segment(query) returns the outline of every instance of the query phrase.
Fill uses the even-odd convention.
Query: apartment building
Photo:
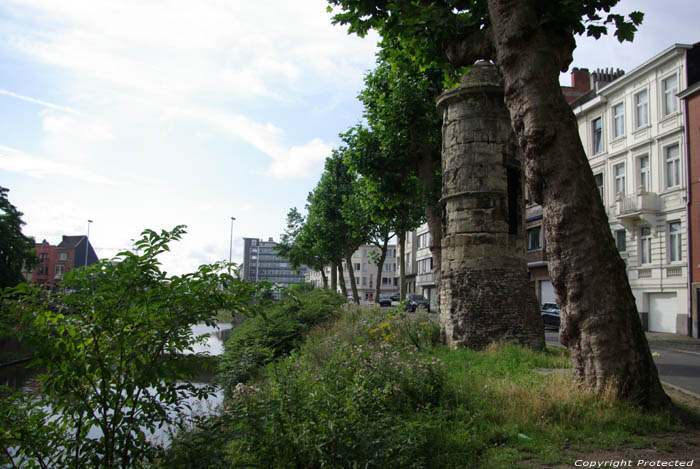
[[[376,285],[379,281],[381,293],[393,294],[399,292],[399,277],[397,261],[397,250],[395,245],[389,245],[383,267],[381,280],[378,276],[377,262],[380,252],[376,246],[367,244],[362,246],[355,251],[351,257],[358,294],[362,304],[371,304],[375,302]],[[306,276],[306,281],[312,283],[318,287],[323,287],[321,272],[309,270]],[[343,260],[343,271],[345,279],[345,283],[349,296],[351,293],[351,283],[349,271],[346,261]],[[330,268],[328,265],[325,269],[326,275],[330,280]]]
[[[74,268],[95,264],[99,259],[86,236],[67,236],[63,235],[60,243],[54,247],[45,240],[35,245],[39,259],[39,263],[33,271],[24,273],[28,282],[36,284],[48,290],[53,290],[66,273]]]
[[[259,238],[244,238],[244,253],[242,269],[243,278],[253,282],[264,281],[272,283],[281,288],[287,287],[291,285],[304,282],[305,275],[308,268],[302,265],[299,269],[293,269],[287,260],[281,257],[277,252],[275,248],[276,244],[271,237],[266,241]]]
[[[574,101],[572,105],[579,124],[579,131],[620,253],[627,265],[628,277],[644,326],[651,331],[689,334],[688,265],[688,223],[686,206],[688,201],[688,162],[685,115],[678,94],[699,79],[695,68],[700,64],[700,47],[676,44],[596,92],[595,97],[585,102]]]

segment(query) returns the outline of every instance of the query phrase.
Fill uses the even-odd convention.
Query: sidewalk
[[[670,349],[680,351],[700,354],[700,339],[690,337],[676,334],[652,332],[646,332],[646,335],[650,348]]]

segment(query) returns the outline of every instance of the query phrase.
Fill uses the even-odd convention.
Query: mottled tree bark
[[[436,177],[436,170],[441,166],[441,161],[440,154],[432,152],[429,149],[422,152],[418,162],[418,172],[419,178],[424,188],[424,199],[423,203],[429,230],[430,236],[429,248],[431,252],[433,260],[433,268],[436,290],[439,291],[441,256],[442,224],[442,211],[439,203],[440,185],[441,183],[440,178]],[[438,313],[440,308],[439,300],[438,302]],[[434,194],[438,194],[436,198]]]
[[[330,278],[331,285],[331,289],[335,292],[337,291],[337,282],[338,276],[337,265],[335,262],[331,262],[330,267],[331,267]]]
[[[320,271],[322,276],[323,286],[324,289],[328,289],[328,278],[323,267],[322,266]]]
[[[342,265],[342,261],[337,263],[338,281],[340,285],[343,296],[347,297],[347,288],[344,276],[343,266]]]
[[[598,192],[579,135],[575,116],[563,97],[558,80],[560,71],[566,70],[571,62],[575,43],[571,32],[540,24],[534,2],[526,0],[488,0],[491,25],[470,41],[463,41],[447,50],[453,65],[467,65],[481,58],[494,60],[504,77],[505,102],[510,112],[513,127],[526,159],[526,173],[533,200],[543,206],[544,227],[550,276],[562,311],[560,341],[571,351],[575,376],[581,381],[600,392],[610,387],[618,396],[628,397],[649,408],[666,406],[670,402],[662,388],[654,365],[629,284],[624,263],[618,254]]]
[[[383,272],[383,266],[386,259],[389,239],[388,237],[385,237],[381,246],[377,246],[380,250],[380,256],[378,260],[377,269],[377,273],[375,289],[375,299],[374,297],[375,304],[379,304],[379,298],[381,290],[381,280]]]
[[[350,277],[350,281],[354,304],[360,304],[359,298],[354,271],[354,267],[352,263],[352,257],[353,251],[346,251],[345,255],[347,268],[348,268],[348,273]]]

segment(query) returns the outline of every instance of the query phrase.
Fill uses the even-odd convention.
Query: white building
[[[579,127],[579,132],[619,250],[627,265],[629,281],[645,326],[651,331],[687,333],[688,292],[687,235],[686,205],[688,196],[685,119],[677,93],[687,87],[687,52],[693,47],[688,45],[674,45],[611,83],[593,92],[592,99],[582,98],[572,103]]]
[[[375,245],[362,245],[351,257],[357,289],[362,304],[371,304],[375,302],[375,291],[377,282],[381,282],[381,293],[393,294],[399,292],[399,284],[397,260],[397,250],[395,245],[389,245],[383,267],[381,279],[377,278],[378,271],[377,262],[381,251]],[[323,286],[322,277],[320,271],[308,271],[306,281],[315,284],[318,288]],[[348,265],[343,260],[343,271],[348,295],[352,294]],[[331,268],[327,266],[325,271],[330,283]],[[337,291],[342,291],[339,286]]]

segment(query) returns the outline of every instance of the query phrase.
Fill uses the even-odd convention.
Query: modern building
[[[61,280],[67,272],[75,268],[94,264],[99,260],[94,250],[86,236],[63,236],[61,242],[56,246],[52,246],[45,240],[35,246],[39,260],[39,264],[33,271],[26,274],[27,281],[39,285],[48,290],[52,290],[56,287],[56,283]]]
[[[375,303],[376,283],[381,282],[380,289],[381,293],[393,294],[399,292],[399,276],[395,245],[389,245],[383,267],[381,279],[377,277],[378,271],[377,262],[380,252],[375,245],[363,245],[355,251],[351,257],[358,294],[362,304],[370,304]],[[309,270],[306,277],[307,281],[319,287],[323,286],[321,272]],[[351,295],[351,281],[349,275],[349,270],[345,259],[343,265],[343,271],[347,293]],[[326,277],[330,279],[330,267],[326,267]]]
[[[280,256],[275,249],[276,244],[271,237],[266,242],[259,238],[244,238],[244,257],[241,269],[244,279],[254,282],[263,281],[270,282],[280,288],[287,287],[294,284],[303,283],[307,270],[307,266],[302,266],[298,269],[292,268],[288,261]]]

